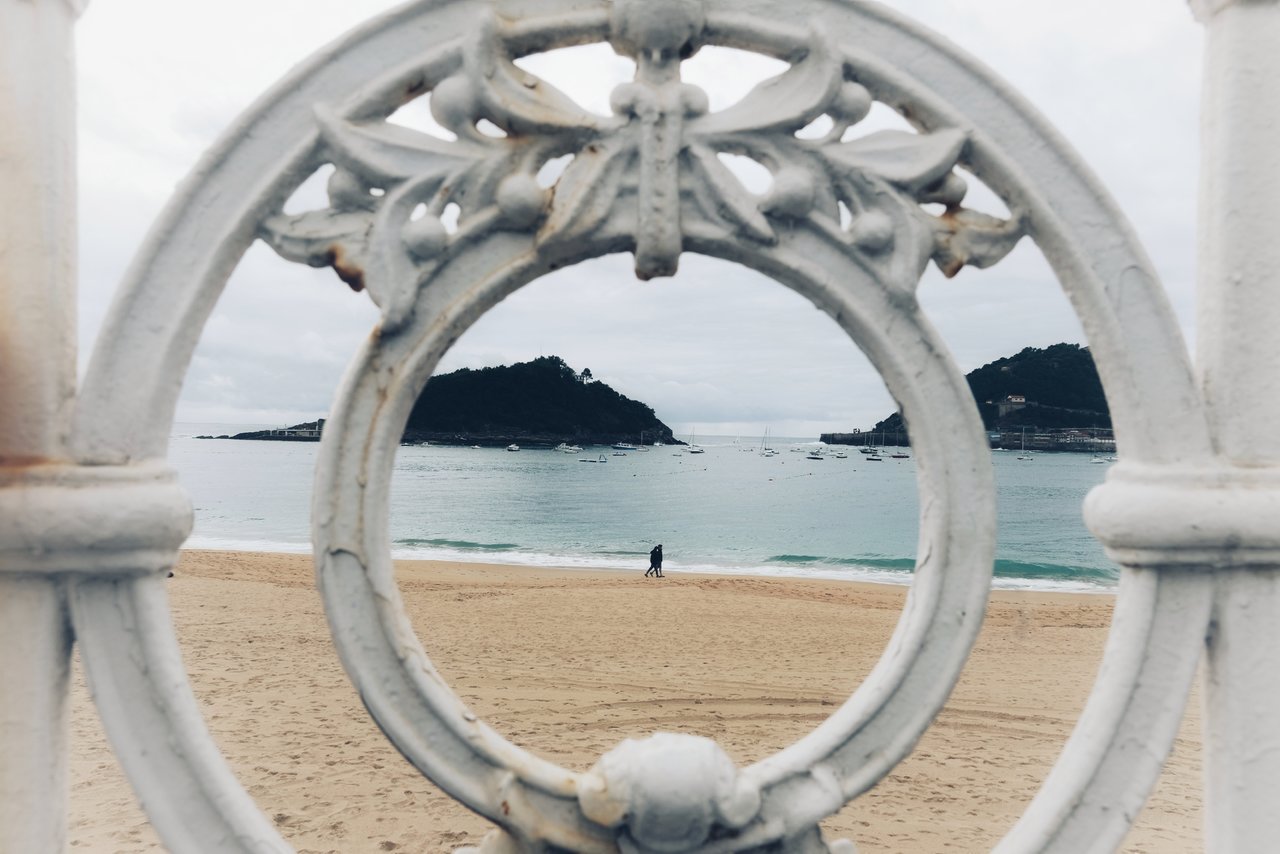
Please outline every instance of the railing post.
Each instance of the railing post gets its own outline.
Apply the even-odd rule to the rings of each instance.
[[[0,852],[58,852],[66,846],[67,702],[71,640],[61,582],[56,578],[22,574],[17,556],[37,535],[14,517],[33,474],[66,461],[66,431],[75,392],[75,169],[73,25],[83,4],[74,0],[0,0],[0,512],[10,518],[0,521],[0,745]]]
[[[1219,454],[1236,481],[1259,499],[1249,506],[1254,516],[1272,513],[1262,501],[1264,490],[1274,493],[1280,480],[1280,239],[1280,162],[1280,52],[1280,3],[1275,0],[1192,0],[1192,6],[1207,32],[1202,129],[1202,159],[1197,363]],[[1226,552],[1218,571],[1217,592],[1206,667],[1205,714],[1207,850],[1229,852],[1273,850],[1280,835],[1280,811],[1275,808],[1280,786],[1280,567],[1264,560],[1246,563]]]

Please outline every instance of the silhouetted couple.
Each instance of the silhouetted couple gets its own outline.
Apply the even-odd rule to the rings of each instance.
[[[650,551],[650,565],[648,570],[646,571],[645,576],[664,577],[662,570],[662,564],[663,558],[662,545],[659,544]]]

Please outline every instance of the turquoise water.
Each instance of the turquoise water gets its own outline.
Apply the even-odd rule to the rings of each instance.
[[[391,535],[396,556],[643,571],[652,544],[663,542],[667,570],[908,582],[915,559],[917,516],[914,460],[867,462],[852,448],[847,459],[811,460],[789,449],[801,441],[772,440],[780,455],[762,458],[753,445],[709,438],[703,455],[689,455],[669,446],[614,457],[609,448],[589,448],[579,455],[540,450],[401,447],[393,480]],[[309,501],[318,444],[196,440],[181,424],[169,451],[196,508],[196,525],[189,547],[290,551],[309,551]],[[1086,492],[1103,479],[1107,466],[1091,464],[1088,455],[1038,454],[1034,462],[1021,462],[1011,453],[993,453],[999,512],[996,576],[997,587],[1079,590],[1110,589],[1117,573],[1082,524],[1080,506]],[[595,459],[604,452],[607,464],[583,464],[579,458]]]

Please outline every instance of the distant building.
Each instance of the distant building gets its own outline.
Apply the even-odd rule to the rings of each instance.
[[[316,422],[280,429],[268,430],[268,438],[318,441],[321,437],[325,419],[320,419]]]
[[[1011,394],[996,403],[997,409],[997,417],[1002,418],[1007,414],[1025,408],[1028,404],[1024,395],[1016,394]]]

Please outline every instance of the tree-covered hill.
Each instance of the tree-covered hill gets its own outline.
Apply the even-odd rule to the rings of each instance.
[[[1042,406],[1107,413],[1108,407],[1093,359],[1088,349],[1079,345],[1062,343],[1042,349],[1028,347],[1014,356],[997,360],[969,373],[966,378],[979,404],[1001,399],[1011,394],[1020,394]]]
[[[621,395],[606,384],[592,379],[589,369],[578,374],[559,357],[547,356],[523,363],[475,370],[464,369],[431,378],[414,406],[405,434],[406,440],[496,444],[517,443],[533,445],[565,442],[585,444],[676,442],[669,427],[659,421],[651,407]]]
[[[966,379],[977,403],[985,426],[990,430],[1015,427],[1058,428],[1062,427],[1107,428],[1111,426],[1109,411],[1094,361],[1088,349],[1075,344],[1060,343],[1042,349],[1029,347],[1012,356],[996,360],[969,373]],[[893,432],[904,429],[900,415],[896,413],[875,425],[873,431]],[[1013,395],[1025,396],[1027,406],[1015,409],[1006,405],[1002,415],[1000,403]]]

